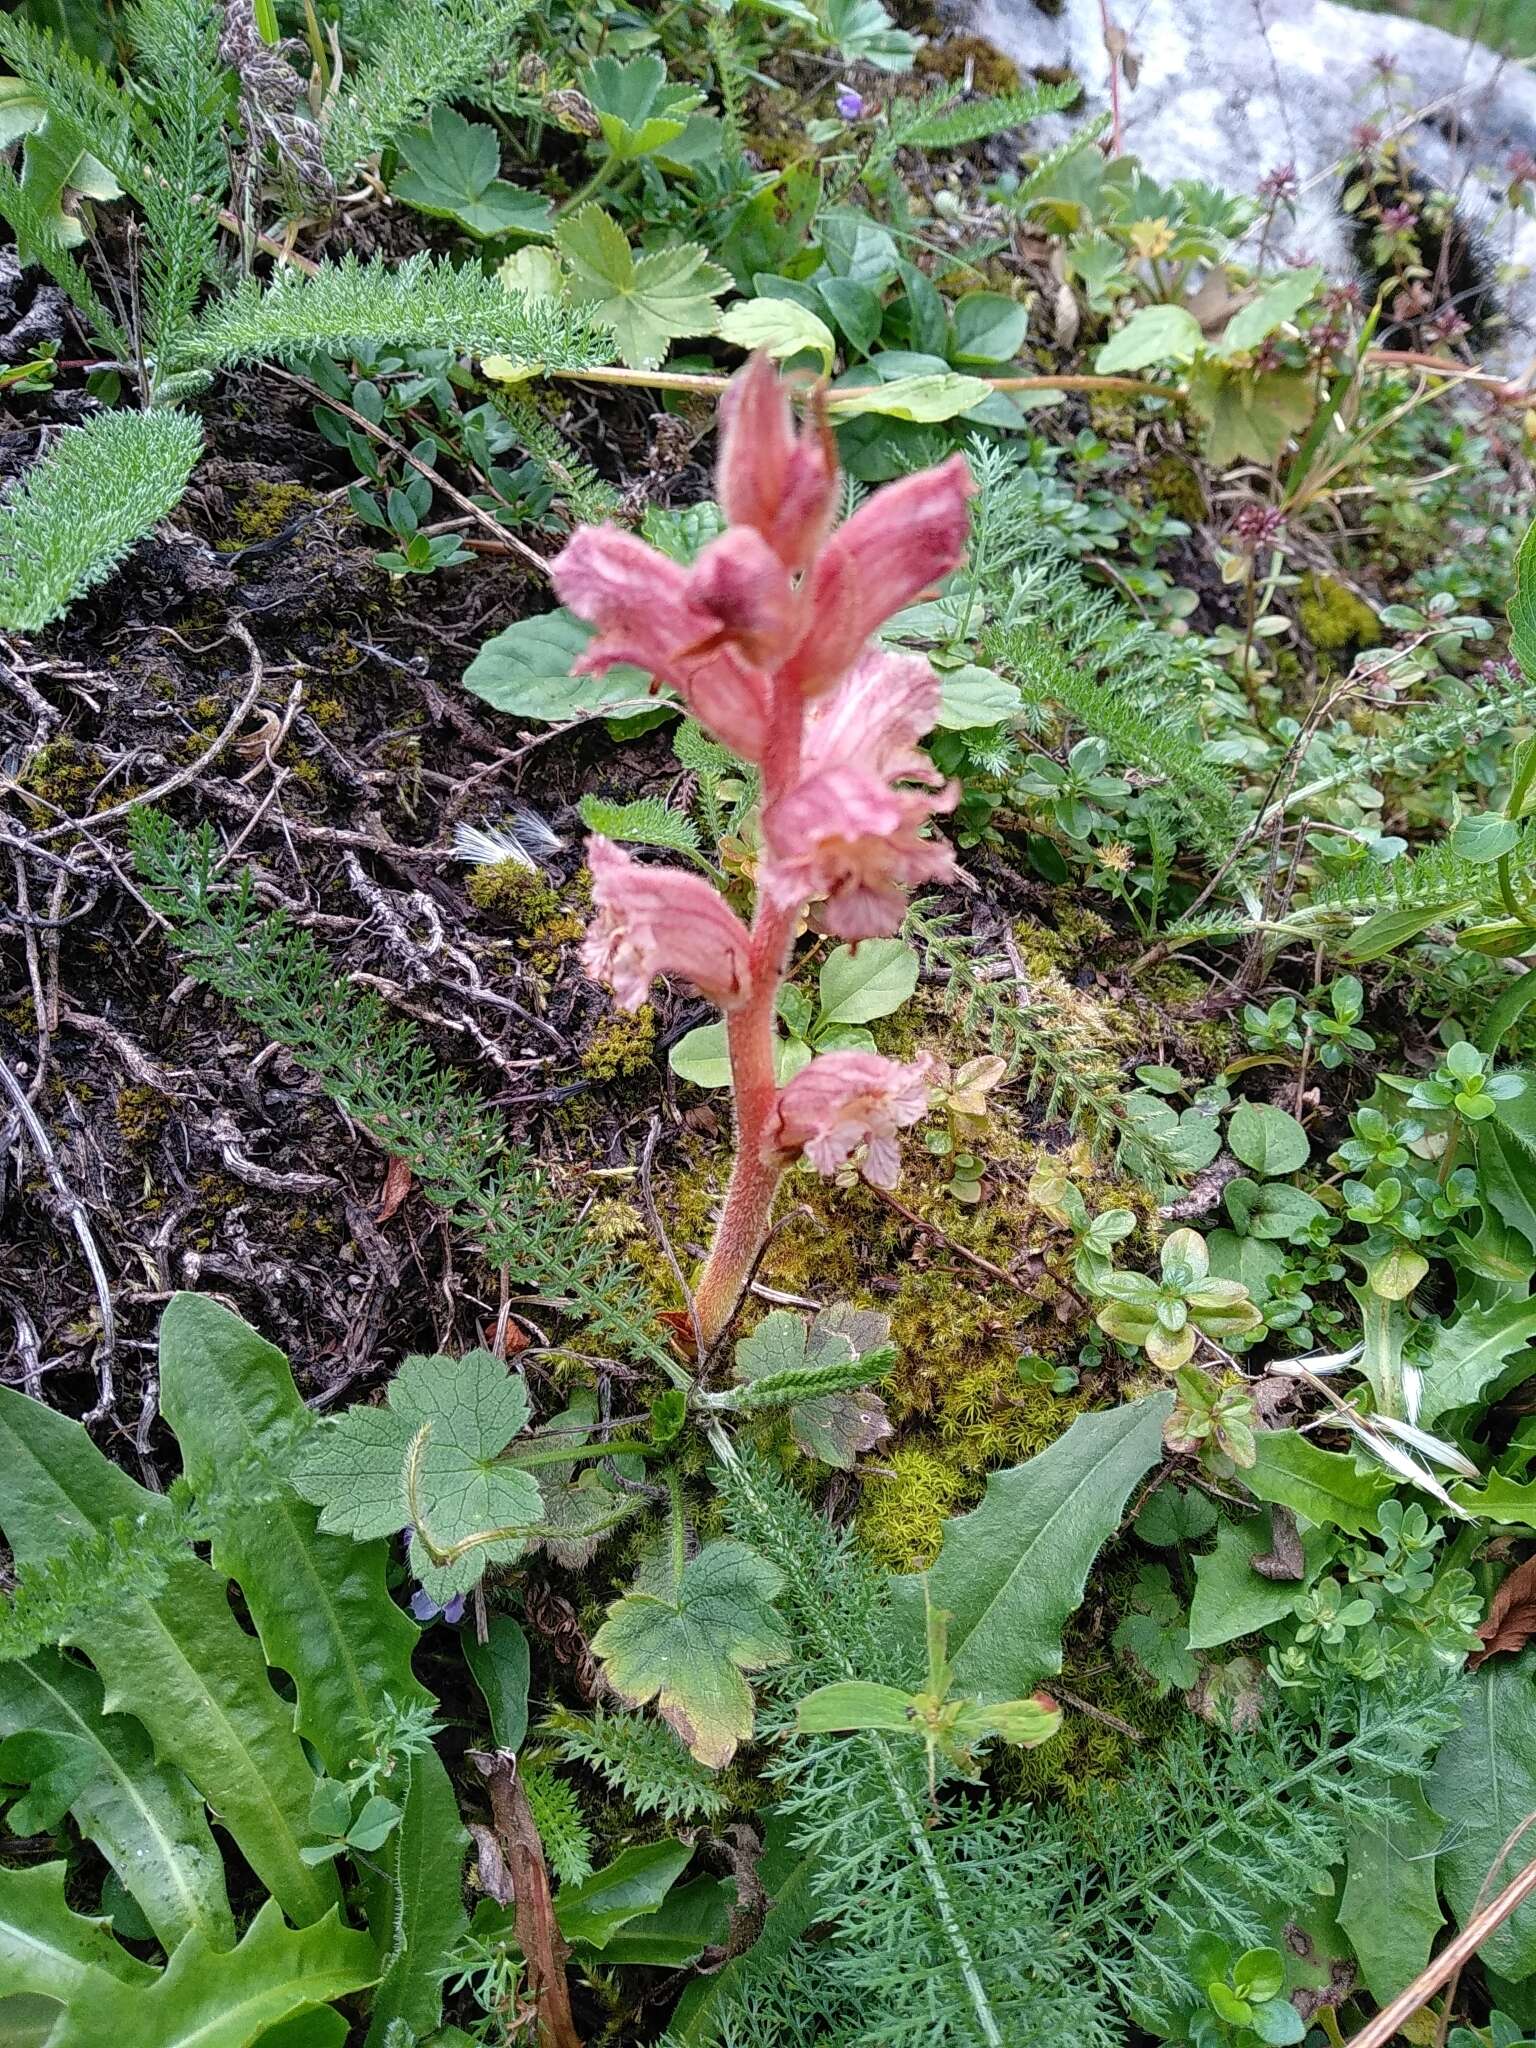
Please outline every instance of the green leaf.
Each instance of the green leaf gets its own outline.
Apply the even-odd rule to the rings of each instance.
[[[1244,1101],[1235,1108],[1228,1125],[1227,1140],[1234,1155],[1254,1172],[1273,1177],[1294,1172],[1306,1163],[1311,1148],[1305,1130],[1295,1118],[1276,1106]]]
[[[388,1548],[317,1533],[315,1508],[285,1487],[280,1497],[249,1508],[233,1507],[221,1517],[211,1556],[216,1567],[239,1582],[269,1665],[289,1672],[297,1690],[294,1723],[334,1776],[345,1776],[362,1730],[375,1718],[386,1693],[400,1706],[430,1697],[410,1669],[418,1632],[389,1596],[385,1579]],[[193,1490],[205,1491],[236,1461],[261,1452],[282,1465],[292,1442],[314,1428],[283,1354],[232,1313],[208,1298],[184,1292],[173,1297],[162,1319],[158,1349],[162,1411],[177,1436]]]
[[[180,1767],[215,1811],[258,1876],[292,1920],[301,1925],[320,1918],[338,1897],[333,1873],[307,1867],[301,1856],[313,1776],[291,1725],[292,1710],[270,1686],[264,1655],[231,1610],[223,1577],[191,1559],[171,1567],[161,1593],[89,1614],[70,1637],[94,1662],[105,1688],[103,1712],[137,1714],[163,1764]],[[100,1453],[80,1426],[12,1390],[0,1388],[0,1464],[8,1478],[0,1518],[19,1566],[45,1559],[74,1536],[107,1529],[122,1514],[156,1516],[166,1511],[163,1500],[139,1487]]]
[[[798,1854],[788,1846],[788,1832],[783,1815],[770,1811],[764,1833],[764,1853],[756,1873],[772,1902],[752,1947],[727,1961],[714,1975],[695,1978],[684,1990],[668,2027],[669,2040],[679,2048],[716,2048],[719,2027],[747,1988],[763,1982],[765,1969],[791,1969],[795,1946],[808,1926],[823,1916],[823,1899],[817,1883],[817,1860],[814,1854]]]
[[[743,1673],[781,1664],[789,1655],[789,1637],[772,1604],[784,1582],[777,1566],[739,1542],[727,1539],[710,1542],[685,1566],[672,1597],[634,1591],[613,1604],[591,1643],[610,1683],[627,1705],[640,1706],[656,1699],[659,1712],[696,1757],[713,1768],[723,1768],[753,1729],[753,1697]]]
[[[883,322],[884,308],[880,292],[873,284],[857,279],[827,276],[821,279],[816,288],[823,304],[852,348],[861,355],[868,355],[878,340]]]
[[[680,1078],[703,1089],[717,1090],[728,1088],[731,1083],[731,1069],[727,1043],[726,1027],[721,1023],[694,1028],[684,1035],[669,1051],[669,1066]]]
[[[467,1924],[462,1898],[463,1859],[468,1836],[461,1822],[452,1783],[437,1751],[429,1748],[400,1762],[392,1790],[402,1807],[402,1818],[373,1860],[378,1871],[363,1871],[368,1920],[377,1947],[379,1979],[373,1998],[365,2048],[395,2048],[389,2036],[395,2021],[403,2021],[416,2035],[427,2036],[440,2022],[443,1968]]]
[[[1216,360],[1195,364],[1188,379],[1188,403],[1204,427],[1203,448],[1207,461],[1217,468],[1245,460],[1270,465],[1281,455],[1292,436],[1305,430],[1313,415],[1317,397],[1311,376],[1303,371],[1234,372]]]
[[[613,1935],[640,1916],[653,1914],[692,1858],[692,1845],[673,1838],[626,1848],[607,1867],[574,1886],[562,1886],[555,1904],[556,1918],[564,1939],[603,1950]]]
[[[516,1620],[508,1614],[496,1614],[489,1619],[485,1643],[480,1642],[473,1631],[467,1631],[462,1639],[466,1661],[486,1703],[497,1749],[518,1752],[527,1734],[530,1655],[526,1635]]]
[[[1323,1450],[1293,1430],[1263,1430],[1256,1436],[1257,1456],[1255,1465],[1243,1473],[1243,1480],[1258,1499],[1284,1505],[1313,1522],[1330,1524],[1351,1534],[1360,1535],[1377,1527],[1377,1509],[1393,1490],[1394,1481],[1378,1468],[1358,1471],[1351,1456]]]
[[[942,1549],[927,1578],[933,1604],[950,1612],[949,1651],[957,1690],[991,1700],[1023,1697],[1043,1678],[1062,1669],[1062,1627],[1080,1602],[1094,1556],[1117,1527],[1132,1489],[1162,1455],[1162,1429],[1174,1402],[1171,1393],[1160,1393],[1112,1410],[1079,1416],[1056,1442],[1022,1466],[990,1474],[981,1506],[945,1524]],[[922,1577],[911,1576],[891,1581],[895,1609],[916,1644],[923,1632]]]
[[[1347,1833],[1346,1874],[1338,1919],[1355,1952],[1366,1986],[1379,2005],[1385,2005],[1405,1989],[1425,1965],[1444,1916],[1439,1903],[1434,1858],[1445,1830],[1443,1821],[1426,1800],[1420,1780],[1408,1776],[1388,1780],[1388,1788],[1398,1811],[1378,1824],[1356,1821]]]
[[[762,297],[735,301],[722,312],[716,330],[718,337],[743,350],[764,352],[777,361],[804,351],[818,354],[824,374],[830,374],[836,351],[835,338],[820,316],[793,300]]]
[[[1423,1379],[1417,1420],[1424,1428],[1432,1428],[1442,1416],[1501,1397],[1536,1372],[1536,1299],[1506,1301],[1492,1308],[1471,1310],[1449,1325],[1435,1323],[1426,1349],[1413,1362],[1422,1369]]]
[[[1520,841],[1520,827],[1516,822],[1495,814],[1483,813],[1462,818],[1450,833],[1450,847],[1453,854],[1476,865],[1494,863],[1512,850]]]
[[[1536,1480],[1523,1482],[1494,1472],[1478,1488],[1460,1481],[1449,1489],[1456,1503],[1479,1517],[1498,1523],[1536,1529]]]
[[[1492,1658],[1477,1671],[1466,1694],[1461,1724],[1444,1742],[1425,1790],[1435,1811],[1449,1817],[1452,1826],[1436,1861],[1440,1888],[1463,1928],[1478,1904],[1508,1837],[1536,1807],[1536,1651],[1528,1649],[1517,1658]],[[1478,1952],[1486,1966],[1517,1983],[1536,1971],[1536,1903],[1528,1901],[1485,1938]]]
[[[428,124],[412,130],[400,140],[399,149],[407,168],[396,177],[391,192],[424,213],[456,221],[473,235],[482,238],[513,232],[546,237],[552,230],[552,210],[548,200],[499,178],[500,148],[496,130],[488,124],[470,123],[445,103],[434,108]]]
[[[987,667],[968,663],[940,672],[941,696],[935,723],[940,729],[958,731],[991,728],[1008,722],[1021,710],[1023,699],[1018,686]]]
[[[866,1730],[887,1730],[912,1735],[916,1727],[912,1695],[890,1686],[861,1680],[845,1680],[823,1685],[801,1699],[797,1705],[796,1730],[803,1735]]]
[[[703,95],[689,86],[667,84],[666,64],[655,54],[644,53],[624,62],[609,54],[595,59],[582,78],[583,90],[598,118],[610,154],[622,163],[659,152],[683,135],[688,115],[702,104]]]
[[[984,380],[953,371],[900,377],[884,382],[838,386],[832,394],[831,413],[835,422],[871,414],[922,424],[940,423],[964,414],[991,396],[991,388]]]
[[[442,1356],[408,1358],[389,1386],[386,1408],[357,1407],[312,1432],[295,1459],[293,1481],[302,1496],[321,1508],[319,1528],[363,1538],[387,1536],[408,1525],[412,1527],[411,1566],[432,1597],[441,1601],[476,1584],[488,1562],[508,1562],[520,1555],[542,1512],[538,1486],[531,1474],[498,1460],[528,1421],[529,1407],[525,1382],[490,1353],[475,1350],[457,1361]]]
[[[0,1995],[37,1995],[51,2000],[91,2004],[113,1986],[135,1986],[153,1982],[156,1973],[116,1943],[107,1920],[76,1915],[65,1904],[64,1884],[68,1866],[61,1861],[24,1868],[0,1868]]]
[[[720,315],[714,301],[730,284],[729,273],[710,262],[703,247],[696,243],[670,243],[636,257],[618,224],[594,200],[560,222],[555,239],[568,268],[570,294],[574,302],[590,306],[598,319],[612,328],[621,358],[630,368],[654,368],[661,363],[672,340],[685,336],[713,335]]]
[[[591,629],[563,608],[515,622],[484,643],[462,678],[465,689],[513,717],[553,723],[605,715],[621,708],[645,709],[654,703],[645,671],[620,663],[601,677],[570,675],[571,666],[584,651],[592,636]]]
[[[1527,527],[1516,559],[1515,590],[1508,607],[1512,652],[1528,680],[1536,681],[1536,520]]]
[[[1304,1580],[1276,1580],[1253,1570],[1252,1558],[1269,1554],[1274,1546],[1269,1515],[1261,1514],[1239,1523],[1224,1523],[1218,1531],[1213,1549],[1195,1559],[1196,1587],[1190,1610],[1189,1647],[1193,1650],[1214,1648],[1265,1628],[1289,1614],[1301,1589],[1320,1561],[1326,1539],[1310,1529],[1303,1538]]]
[[[1266,286],[1258,296],[1231,317],[1217,347],[1219,353],[1228,356],[1252,351],[1280,326],[1291,320],[1316,293],[1323,279],[1322,271],[1314,267],[1284,273]]]
[[[87,1777],[69,1807],[77,1827],[107,1857],[167,1951],[196,1928],[214,1948],[234,1945],[234,1926],[225,1892],[223,1862],[207,1824],[202,1803],[179,1771],[158,1764],[142,1727],[129,1716],[103,1714],[101,1681],[94,1671],[51,1650],[40,1651],[29,1660],[0,1663],[0,1733],[37,1729],[70,1744],[87,1763]]]
[[[952,360],[958,365],[981,364],[991,365],[1009,363],[1019,354],[1028,331],[1028,309],[1003,293],[980,291],[965,295],[954,303],[951,314],[953,327]]]
[[[889,1345],[889,1317],[839,1304],[821,1312],[808,1327],[804,1318],[784,1310],[771,1311],[733,1351],[737,1376],[751,1385],[841,1362],[850,1364]],[[852,1470],[856,1454],[869,1449],[892,1432],[882,1401],[869,1387],[846,1387],[796,1400],[789,1405],[788,1418],[795,1441],[804,1454],[841,1470]]]
[[[604,1966],[639,1965],[680,1969],[697,1960],[708,1947],[725,1948],[729,1936],[730,1909],[735,1897],[734,1885],[724,1880],[701,1877],[686,1885],[675,1886],[656,1911],[646,1914],[611,1936],[601,1953]]]
[[[1094,369],[1101,375],[1133,372],[1159,364],[1188,362],[1205,343],[1198,321],[1184,307],[1160,304],[1140,308],[1099,350]]]
[[[298,1931],[288,1928],[275,1902],[266,1902],[235,1950],[212,1952],[198,1934],[188,1935],[148,1987],[99,1978],[92,1984],[89,1997],[72,2000],[50,2042],[50,2048],[99,2048],[108,2040],[116,2048],[244,2048],[267,2028],[310,2005],[322,2004],[369,1986],[377,1976],[373,1947],[366,1934],[343,1927],[334,1913]]]
[[[644,797],[625,803],[617,803],[587,794],[579,800],[579,813],[589,829],[617,842],[653,846],[687,854],[698,854],[700,847],[699,831],[691,818],[655,797]]]
[[[833,1024],[862,1024],[890,1015],[911,997],[916,987],[920,964],[915,949],[899,938],[866,940],[856,946],[840,945],[825,959],[819,974],[820,1010],[817,1027]]]

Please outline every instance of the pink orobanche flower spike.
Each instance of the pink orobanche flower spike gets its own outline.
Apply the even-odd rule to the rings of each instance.
[[[581,529],[551,566],[559,598],[597,630],[578,673],[631,661],[677,691],[691,715],[760,771],[763,856],[750,931],[703,877],[643,865],[600,836],[588,841],[597,914],[582,951],[586,971],[610,984],[623,1007],[638,1008],[657,974],[683,977],[725,1012],[738,1150],[715,1240],[694,1293],[695,1324],[707,1349],[726,1331],[769,1230],[783,1170],[798,1155],[828,1174],[858,1155],[865,1179],[888,1189],[900,1173],[896,1133],[925,1114],[930,1093],[927,1056],[905,1065],[868,1052],[821,1053],[781,1090],[775,1078],[775,1005],[805,909],[820,928],[854,942],[899,931],[908,888],[953,874],[953,853],[924,829],[958,797],[917,746],[936,718],[940,684],[925,660],[870,644],[883,621],[952,571],[963,557],[973,484],[962,456],[878,491],[839,529],[831,531],[840,486],[834,444],[819,400],[798,432],[786,392],[766,358],[753,358],[722,400],[718,495],[729,524],[688,569],[616,528]]]
[[[933,810],[953,807],[956,790],[926,794],[895,788],[878,776],[854,767],[829,768],[805,781],[763,813],[764,836],[771,856],[763,871],[763,886],[778,903],[789,905],[820,898],[814,921],[820,929],[853,942],[897,933],[906,911],[906,890],[922,882],[948,879],[954,872],[954,856],[946,843],[920,836]]]
[[[645,1002],[652,982],[660,975],[677,975],[727,1012],[744,1002],[750,990],[749,932],[706,879],[669,868],[644,866],[603,836],[592,835],[586,843],[597,915],[583,943],[582,960],[588,975],[611,985],[621,1008],[634,1011]]]
[[[929,1108],[931,1060],[926,1053],[906,1064],[866,1051],[839,1051],[818,1055],[780,1091],[768,1137],[769,1146],[782,1155],[802,1154],[821,1175],[834,1175],[861,1146],[866,1149],[860,1171],[872,1185],[889,1190],[898,1184],[901,1169],[896,1131],[919,1121]]]

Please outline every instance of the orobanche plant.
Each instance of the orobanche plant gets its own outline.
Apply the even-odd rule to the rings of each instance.
[[[775,1076],[775,1004],[801,920],[853,943],[898,932],[910,886],[951,875],[952,853],[922,829],[958,797],[916,746],[938,712],[940,683],[926,659],[872,645],[874,630],[962,560],[973,484],[963,456],[885,487],[831,532],[840,486],[833,439],[818,405],[797,433],[788,394],[765,356],[752,359],[724,396],[717,494],[729,525],[687,568],[613,526],[582,528],[552,565],[559,597],[598,631],[578,666],[585,673],[632,661],[675,689],[697,721],[760,771],[762,846],[750,927],[701,876],[643,865],[600,834],[587,841],[597,914],[585,944],[585,966],[635,1010],[658,974],[681,975],[725,1013],[735,1107],[736,1158],[720,1223],[694,1299],[699,1341],[708,1349],[728,1326],[766,1236],[784,1170],[800,1155],[829,1175],[862,1150],[861,1172],[876,1185],[893,1186],[900,1172],[895,1134],[927,1111],[929,1062],[847,1050],[818,1054],[781,1089]]]

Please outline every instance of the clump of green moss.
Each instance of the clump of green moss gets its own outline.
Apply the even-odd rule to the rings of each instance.
[[[1177,518],[1192,526],[1199,525],[1207,515],[1206,499],[1196,471],[1190,463],[1175,453],[1167,452],[1156,459],[1143,475],[1146,495]]]
[[[117,1092],[114,1108],[114,1120],[124,1144],[133,1149],[149,1148],[158,1138],[169,1114],[169,1102],[157,1088],[145,1085],[126,1085]]]
[[[1298,620],[1314,651],[1324,659],[1380,644],[1384,633],[1374,609],[1339,581],[1309,570],[1303,574],[1297,601]]]
[[[882,1461],[882,1471],[865,1478],[857,1524],[862,1542],[878,1563],[895,1572],[925,1570],[939,1553],[944,1523],[966,1499],[966,1483],[950,1462],[931,1446],[916,1441],[903,1444]]]
[[[919,72],[951,80],[967,77],[972,90],[978,94],[1005,95],[1019,91],[1021,80],[1017,66],[985,39],[973,34],[957,33],[926,41],[917,53],[915,64]]]
[[[651,1071],[656,1037],[656,1017],[651,1005],[645,1004],[633,1013],[611,1012],[601,1017],[593,1028],[587,1044],[580,1053],[580,1065],[589,1078],[600,1083],[628,1080]]]
[[[251,485],[231,513],[231,535],[216,544],[220,552],[235,552],[257,541],[275,538],[298,517],[318,502],[319,494],[301,483],[258,481]]]
[[[34,793],[46,802],[71,815],[77,814],[84,808],[104,771],[104,763],[92,750],[82,748],[70,734],[62,734],[41,748],[19,780],[19,786]]]

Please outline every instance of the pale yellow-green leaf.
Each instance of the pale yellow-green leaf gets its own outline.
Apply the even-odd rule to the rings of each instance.
[[[939,423],[961,415],[985,400],[992,391],[986,380],[953,372],[914,375],[863,388],[833,392],[830,401],[839,419],[869,414],[887,416],[921,424]]]
[[[723,312],[717,331],[720,338],[747,351],[764,351],[776,361],[806,350],[815,351],[821,356],[824,370],[830,371],[835,353],[835,342],[832,333],[817,314],[791,300],[768,298],[736,301]]]

